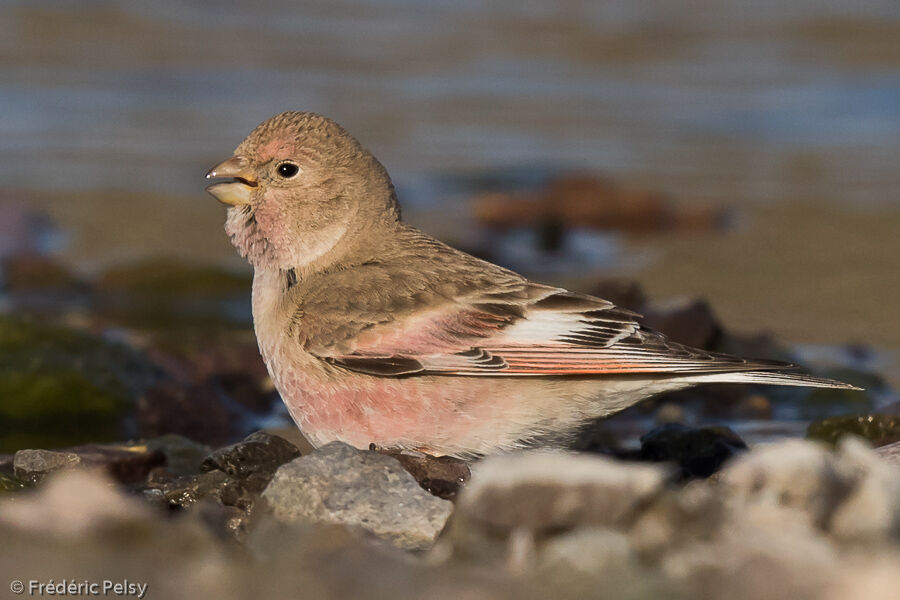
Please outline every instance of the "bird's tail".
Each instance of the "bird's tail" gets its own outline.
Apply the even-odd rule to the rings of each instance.
[[[741,383],[826,388],[854,390],[863,390],[858,387],[832,379],[818,377],[802,373],[763,371],[746,371],[744,372],[735,372],[713,373],[694,375],[687,377],[693,383]]]

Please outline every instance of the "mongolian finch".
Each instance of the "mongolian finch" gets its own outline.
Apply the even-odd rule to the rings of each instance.
[[[635,314],[604,300],[529,281],[517,274],[454,249],[401,222],[395,192],[385,168],[345,130],[331,120],[313,113],[285,112],[262,123],[239,145],[232,157],[213,168],[207,178],[228,178],[206,189],[229,207],[225,228],[233,243],[253,266],[252,307],[259,348],[273,380],[297,425],[316,446],[337,439],[362,448],[373,442],[383,446],[413,448],[434,454],[469,455],[562,439],[588,420],[618,412],[652,395],[709,382],[739,382],[844,388],[853,386],[792,372],[792,365],[716,354],[674,343],[637,323]]]

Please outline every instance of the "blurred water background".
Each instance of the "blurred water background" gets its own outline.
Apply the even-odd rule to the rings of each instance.
[[[892,0],[815,0],[744,2],[733,0],[587,2],[578,0],[505,2],[373,0],[234,2],[7,0],[0,5],[0,169],[4,200],[43,210],[60,228],[52,246],[64,260],[85,273],[150,255],[243,267],[222,233],[223,209],[203,193],[205,170],[226,156],[256,123],[283,109],[313,110],[336,118],[377,155],[395,177],[408,218],[447,241],[471,248],[503,244],[496,255],[516,255],[522,237],[497,235],[473,226],[471,204],[487,180],[521,187],[559,170],[597,173],[627,187],[660,191],[676,205],[730,207],[735,226],[726,231],[676,231],[659,234],[608,233],[571,239],[589,255],[570,274],[551,269],[535,274],[544,279],[590,282],[608,274],[638,279],[654,299],[682,295],[706,297],[729,329],[772,331],[786,340],[816,344],[869,343],[888,350],[900,349],[900,320],[896,316],[900,266],[900,5]]]

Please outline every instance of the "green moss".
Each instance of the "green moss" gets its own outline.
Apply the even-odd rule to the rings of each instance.
[[[137,398],[147,386],[161,377],[161,372],[133,349],[83,332],[10,316],[0,316],[0,419],[4,426],[0,431],[0,449],[7,451],[27,446],[38,447],[53,447],[90,441],[103,441],[119,438],[128,433],[126,423]]]
[[[900,440],[900,416],[873,414],[865,415],[851,415],[832,417],[815,422],[810,424],[807,430],[807,438],[822,441],[834,446],[844,435],[855,435],[867,439],[875,446],[886,445]]]

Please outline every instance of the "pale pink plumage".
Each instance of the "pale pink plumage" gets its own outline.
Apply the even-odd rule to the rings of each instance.
[[[465,455],[561,439],[589,419],[612,414],[654,394],[706,382],[723,381],[852,388],[845,384],[789,371],[791,364],[743,359],[678,345],[640,324],[635,315],[604,300],[529,281],[519,275],[457,251],[401,223],[393,188],[383,167],[343,129],[329,119],[309,113],[283,113],[261,124],[236,150],[235,157],[211,171],[211,176],[231,176],[235,181],[208,189],[231,206],[225,228],[237,248],[254,266],[253,303],[254,323],[263,359],[293,418],[315,445],[339,439],[363,448],[371,442],[386,446],[411,447],[442,454]]]

